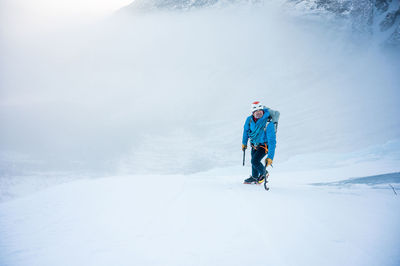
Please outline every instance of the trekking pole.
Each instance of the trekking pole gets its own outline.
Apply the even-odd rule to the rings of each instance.
[[[245,166],[245,150],[243,150],[243,166]]]

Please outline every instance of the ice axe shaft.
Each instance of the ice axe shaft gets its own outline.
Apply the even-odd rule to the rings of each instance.
[[[243,166],[245,166],[245,150],[243,150]]]

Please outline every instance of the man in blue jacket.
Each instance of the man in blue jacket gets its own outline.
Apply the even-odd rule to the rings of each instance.
[[[272,165],[272,163],[274,156],[276,144],[276,133],[274,124],[270,122],[270,116],[269,109],[262,105],[260,102],[257,101],[252,104],[251,109],[252,115],[247,118],[244,127],[242,142],[242,149],[244,152],[247,148],[248,139],[250,139],[250,143],[252,148],[251,153],[252,175],[244,181],[245,184],[262,183],[268,177],[268,173],[261,161],[266,154],[267,156],[265,162],[266,166]]]

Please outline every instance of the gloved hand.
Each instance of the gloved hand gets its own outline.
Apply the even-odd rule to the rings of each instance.
[[[242,144],[242,151],[245,151],[247,149],[247,145]]]
[[[271,165],[272,165],[273,160],[269,158],[266,158],[265,161],[266,167],[270,166]]]

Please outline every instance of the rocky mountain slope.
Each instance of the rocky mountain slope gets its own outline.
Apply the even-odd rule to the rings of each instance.
[[[321,13],[328,13],[347,18],[351,24],[355,33],[364,33],[367,35],[372,36],[384,45],[396,48],[400,47],[400,0],[296,0],[291,2],[295,7],[299,7],[306,11]]]
[[[300,9],[306,13],[312,12],[313,14],[326,15],[333,15],[342,17],[348,20],[352,27],[355,33],[359,33],[371,36],[379,43],[387,47],[400,48],[400,0],[286,0],[281,3],[288,2],[290,7]],[[191,10],[196,8],[222,6],[241,3],[255,4],[259,4],[267,0],[136,0],[125,9],[132,11],[172,10]]]

